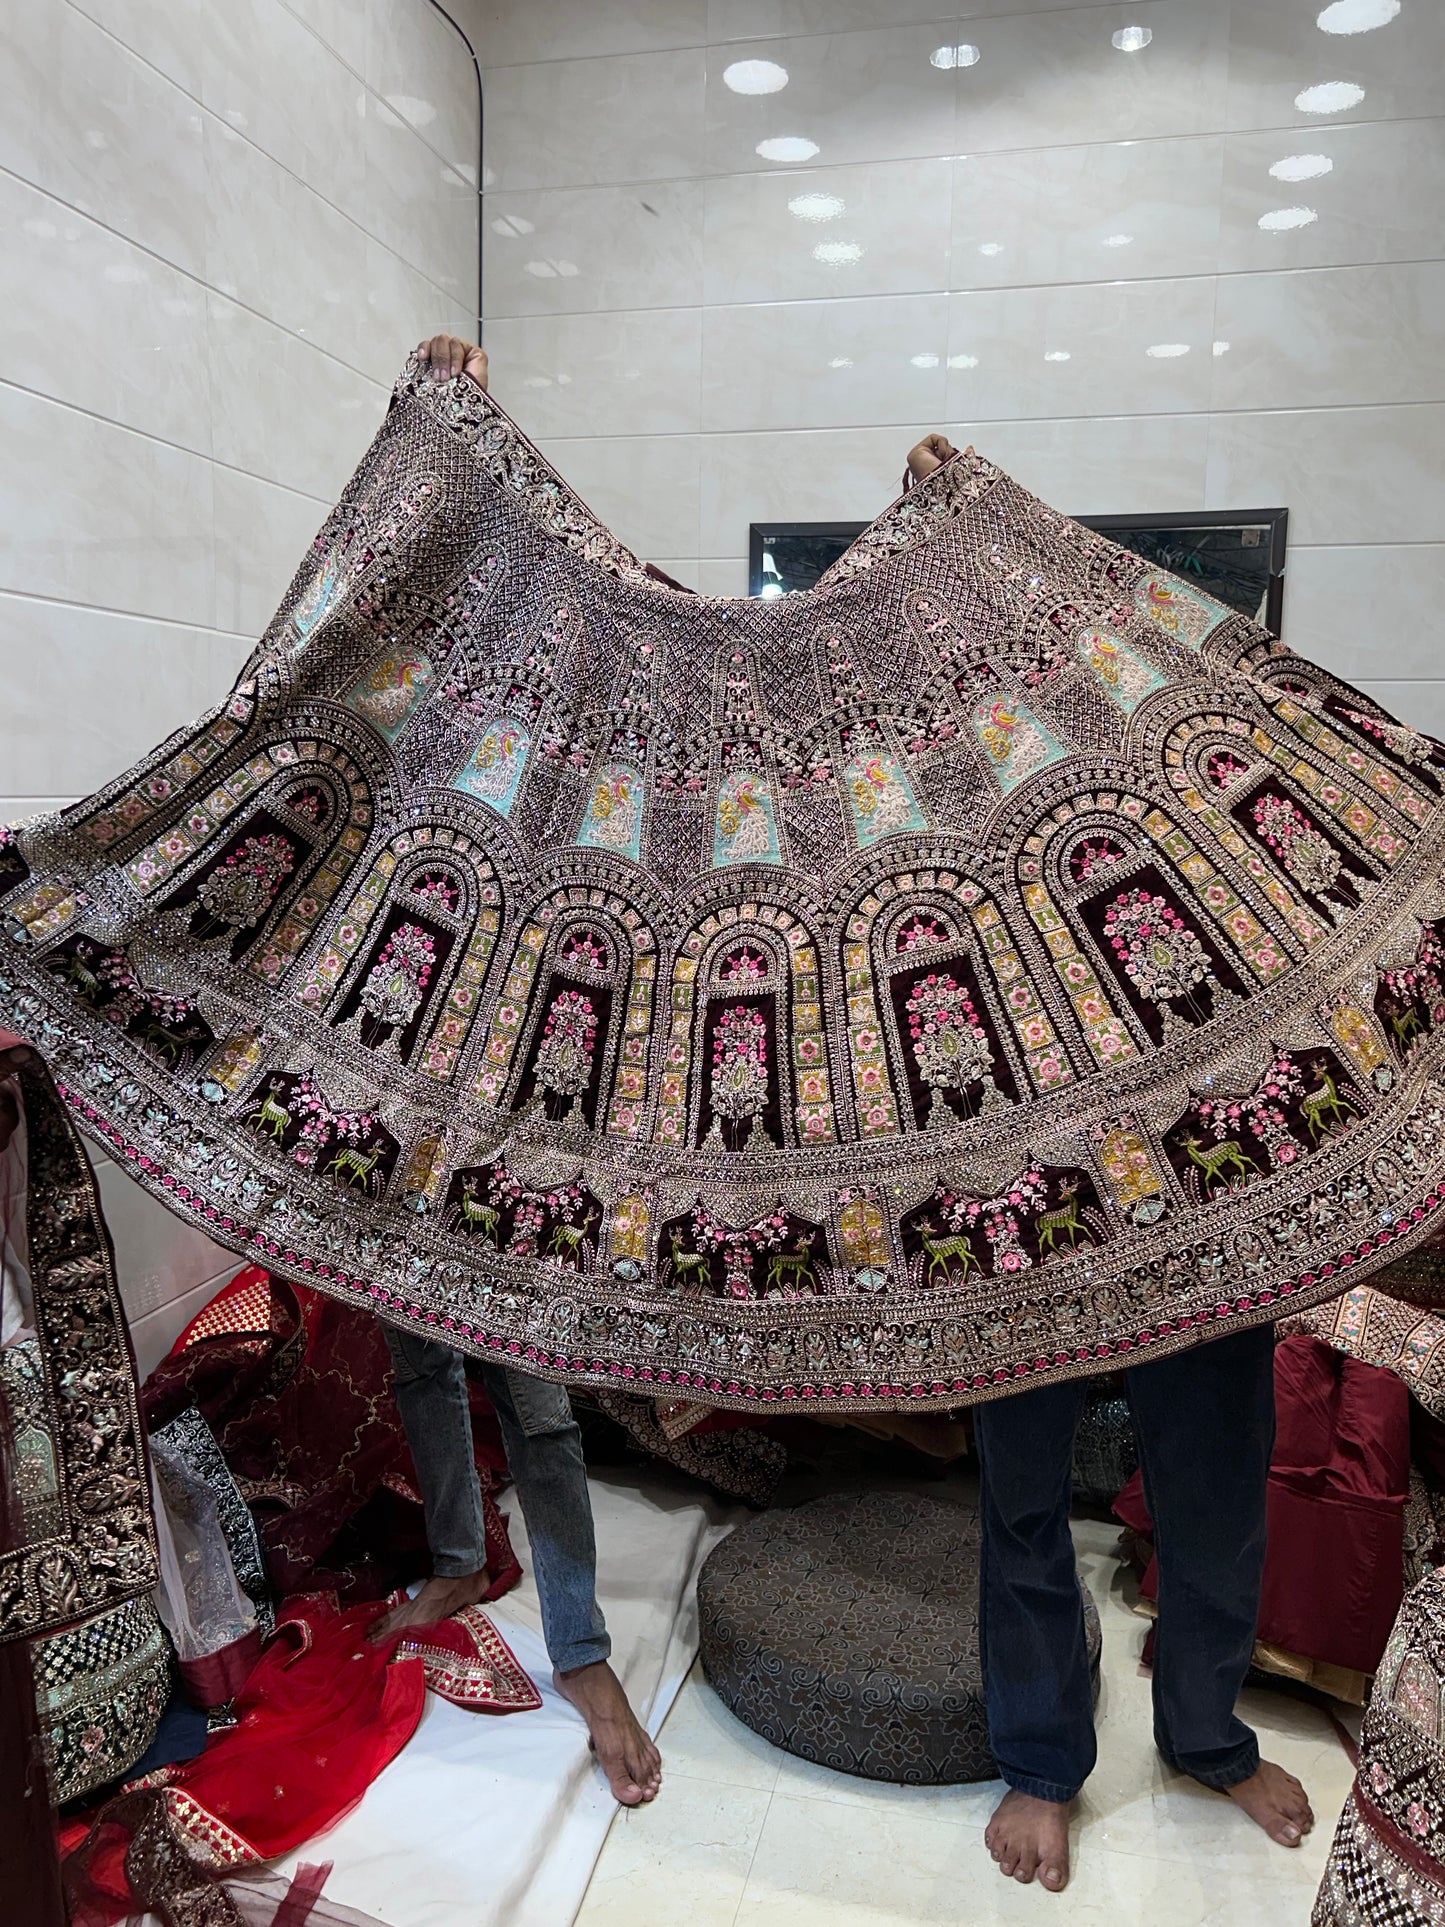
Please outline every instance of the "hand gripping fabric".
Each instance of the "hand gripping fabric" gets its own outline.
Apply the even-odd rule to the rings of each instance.
[[[1445,1200],[1445,750],[1190,586],[1067,520],[978,456],[957,457],[881,514],[812,591],[769,601],[692,596],[651,577],[473,383],[433,384],[409,365],[383,427],[228,700],[85,803],[0,834],[0,1018],[37,1039],[78,1118],[174,1211],[275,1271],[544,1376],[747,1409],[948,1407],[1281,1315],[1414,1254],[1413,1288],[1438,1301],[1433,1239]]]

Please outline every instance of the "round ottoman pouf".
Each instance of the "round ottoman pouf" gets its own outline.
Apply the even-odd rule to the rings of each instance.
[[[740,1526],[710,1554],[697,1582],[704,1675],[727,1707],[756,1733],[803,1759],[856,1775],[905,1784],[949,1784],[991,1778],[996,1772],[987,1729],[977,1631],[980,1527],[976,1511],[905,1493],[863,1492],[768,1512]],[[1100,1626],[1094,1602],[1081,1581],[1091,1665],[1097,1690]]]

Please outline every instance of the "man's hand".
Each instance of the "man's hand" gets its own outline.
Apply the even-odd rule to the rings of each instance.
[[[460,375],[468,376],[485,391],[488,384],[488,359],[484,350],[457,337],[440,334],[420,343],[416,351],[423,372],[429,372],[434,381],[443,382]]]
[[[911,450],[907,459],[908,470],[915,482],[922,480],[958,452],[944,434],[935,432],[924,439]]]

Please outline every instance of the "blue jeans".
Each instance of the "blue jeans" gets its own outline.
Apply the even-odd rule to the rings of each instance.
[[[594,1528],[580,1435],[566,1389],[495,1364],[481,1364],[482,1380],[499,1420],[508,1462],[527,1526],[548,1652],[557,1671],[566,1672],[607,1658],[612,1648],[595,1590],[596,1558]],[[394,1388],[416,1469],[435,1576],[454,1579],[480,1571],[487,1561],[481,1489],[476,1471],[464,1364],[456,1349],[390,1326],[384,1328],[393,1359]]]
[[[1159,1595],[1152,1687],[1155,1743],[1168,1765],[1222,1790],[1249,1777],[1259,1766],[1258,1740],[1233,1710],[1253,1652],[1266,1543],[1266,1484],[1274,1438],[1273,1330],[1262,1325],[1129,1370],[1125,1374],[1158,1559]],[[1075,1379],[977,1407],[974,1424],[981,1465],[982,1561],[980,1580],[980,1637],[990,1734],[1001,1775],[1012,1788],[1052,1801],[1071,1801],[1096,1763],[1093,1700],[1078,1576],[1069,1524],[1072,1454],[1084,1383]]]

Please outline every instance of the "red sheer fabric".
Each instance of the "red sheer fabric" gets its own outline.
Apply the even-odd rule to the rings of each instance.
[[[273,1278],[259,1267],[247,1267],[203,1309],[147,1381],[142,1393],[147,1423],[154,1430],[191,1402],[199,1406],[259,1523],[273,1582],[281,1593],[332,1590],[345,1602],[380,1598],[428,1569],[424,1528],[412,1461],[391,1389],[390,1355],[379,1322],[305,1287]],[[473,1437],[486,1514],[490,1599],[514,1586],[521,1572],[493,1495],[507,1480],[506,1458],[494,1415],[480,1385],[471,1383]]]
[[[163,1769],[130,1787],[95,1816],[61,1832],[73,1910],[97,1925],[161,1896],[180,1870],[217,1872],[284,1854],[338,1822],[412,1736],[421,1715],[427,1686],[420,1656],[393,1657],[397,1636],[373,1645],[366,1636],[386,1602],[366,1602],[341,1612],[332,1595],[306,1595],[286,1601],[273,1638],[236,1698],[237,1726],[214,1736],[194,1761]]]
[[[1410,1398],[1404,1383],[1391,1373],[1342,1355],[1314,1337],[1294,1336],[1275,1348],[1275,1379],[1278,1429],[1268,1488],[1268,1547],[1258,1630],[1259,1640],[1293,1654],[1367,1674],[1377,1667],[1402,1597],[1404,1514],[1410,1467]],[[1152,1521],[1137,1472],[1116,1500],[1115,1511],[1125,1524],[1152,1538]],[[1147,1598],[1157,1598],[1157,1563],[1151,1559],[1140,1587]]]

